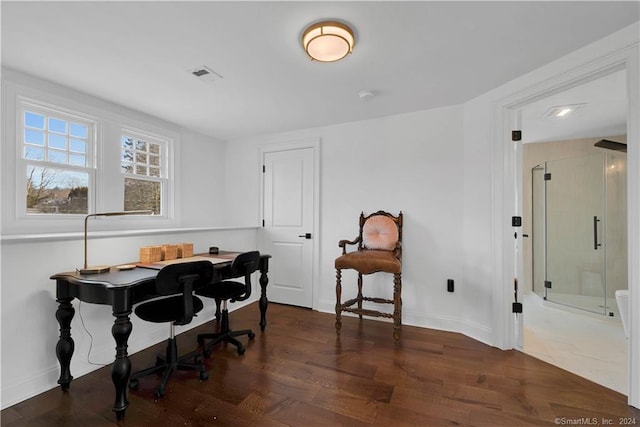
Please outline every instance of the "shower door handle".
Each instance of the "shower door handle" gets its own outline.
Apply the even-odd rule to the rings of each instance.
[[[598,242],[598,222],[600,221],[597,216],[593,216],[593,226],[594,246],[594,250],[597,250],[600,245],[602,244]]]

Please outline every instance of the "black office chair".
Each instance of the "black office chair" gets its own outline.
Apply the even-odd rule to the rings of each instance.
[[[220,332],[216,333],[199,334],[197,337],[198,342],[203,348],[203,352],[206,357],[210,356],[212,348],[217,344],[221,342],[231,343],[237,347],[237,351],[239,355],[244,354],[245,349],[242,343],[234,337],[236,337],[247,334],[249,339],[253,339],[256,335],[249,329],[235,331],[231,331],[229,327],[229,321],[227,305],[227,301],[233,302],[245,300],[250,297],[252,288],[251,279],[251,274],[257,270],[259,262],[260,254],[258,251],[251,251],[239,255],[232,261],[230,278],[235,278],[244,277],[244,283],[228,280],[198,290],[196,295],[215,299],[218,308],[222,300],[223,305],[220,322]],[[206,340],[212,340],[205,345]]]
[[[129,381],[129,388],[133,390],[137,389],[139,384],[139,378],[159,372],[164,372],[160,385],[156,388],[154,395],[160,398],[164,393],[167,382],[172,373],[177,370],[200,370],[200,380],[206,380],[209,376],[198,350],[193,351],[185,355],[178,357],[175,335],[175,325],[185,325],[190,323],[195,315],[203,309],[203,304],[202,300],[193,295],[194,290],[210,284],[213,276],[213,265],[208,261],[196,261],[194,262],[180,263],[166,266],[159,271],[155,284],[157,293],[161,295],[172,295],[140,304],[135,310],[136,315],[143,320],[156,323],[170,323],[170,334],[167,345],[165,358],[158,355],[155,366],[142,370],[132,374]],[[193,363],[187,362],[193,358]]]

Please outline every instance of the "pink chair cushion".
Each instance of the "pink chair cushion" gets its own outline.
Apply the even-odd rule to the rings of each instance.
[[[376,215],[367,219],[363,227],[362,237],[364,246],[368,249],[391,251],[395,249],[399,236],[398,229],[394,221],[386,216],[380,215]]]

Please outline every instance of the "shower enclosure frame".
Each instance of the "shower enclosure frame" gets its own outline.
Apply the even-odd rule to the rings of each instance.
[[[532,291],[547,301],[607,316],[619,317],[614,294],[616,289],[627,289],[626,216],[626,154],[598,150],[591,153],[580,156],[547,161],[531,169],[532,267]]]

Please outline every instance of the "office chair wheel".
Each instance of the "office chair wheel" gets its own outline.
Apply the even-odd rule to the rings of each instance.
[[[129,389],[132,390],[137,390],[139,386],[139,382],[137,379],[133,379],[129,381]]]
[[[200,380],[203,381],[207,380],[209,377],[209,375],[207,371],[201,371],[200,374]]]
[[[164,390],[160,387],[159,387],[154,390],[154,397],[159,398],[161,398],[164,394]]]
[[[245,352],[245,348],[243,346],[239,346],[237,350],[238,354],[239,355],[243,355]]]
[[[255,333],[251,332],[248,333],[248,338],[251,340],[255,338]]]

